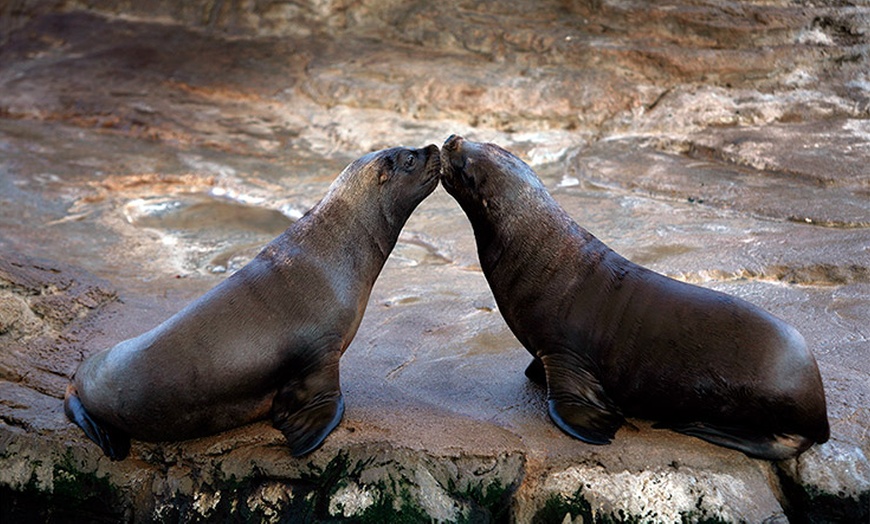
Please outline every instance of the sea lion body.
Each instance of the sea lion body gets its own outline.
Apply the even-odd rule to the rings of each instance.
[[[268,417],[283,432],[294,455],[303,455],[318,447],[341,419],[344,408],[339,382],[339,359],[358,330],[372,287],[410,213],[437,185],[440,161],[436,145],[416,150],[395,148],[366,155],[346,168],[315,207],[262,250],[250,263],[154,329],[86,359],[79,367],[64,399],[67,415],[114,460],[126,457],[130,437],[148,441],[182,440],[212,434]]]
[[[547,386],[550,417],[564,432],[590,443],[607,444],[628,415],[657,421],[659,425],[766,459],[788,458],[829,437],[825,398],[818,367],[802,336],[790,325],[743,299],[668,278],[628,261],[582,228],[554,201],[531,168],[510,153],[492,144],[478,144],[453,136],[442,146],[443,184],[464,209],[474,229],[481,265],[506,324],[535,358],[527,370],[528,377]]]

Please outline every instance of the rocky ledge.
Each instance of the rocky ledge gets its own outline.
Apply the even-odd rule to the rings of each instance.
[[[867,522],[870,517],[870,269],[870,4],[863,2],[720,1],[626,2],[382,2],[373,0],[316,2],[101,2],[17,0],[0,7],[0,519],[12,521],[180,521],[711,522]],[[291,458],[279,433],[264,422],[188,443],[134,443],[130,459],[111,463],[64,418],[60,401],[68,378],[84,357],[154,326],[249,260],[256,250],[315,203],[342,165],[374,148],[440,143],[451,133],[500,143],[532,163],[556,198],[578,222],[628,258],[666,274],[746,298],[799,327],[818,358],[828,398],[832,439],[791,461],[767,463],[632,419],[608,447],[589,446],[562,435],[545,416],[545,393],[522,376],[530,357],[506,328],[479,269],[469,226],[457,205],[440,188],[422,204],[407,226],[372,295],[363,324],[341,363],[347,416],[321,449],[302,459]]]

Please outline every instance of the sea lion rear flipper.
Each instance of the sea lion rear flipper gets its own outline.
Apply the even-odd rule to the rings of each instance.
[[[128,455],[131,443],[128,435],[121,431],[109,425],[99,423],[90,416],[78,396],[74,386],[70,384],[67,389],[64,401],[64,410],[67,418],[81,428],[87,437],[100,446],[106,456],[115,461],[123,460]]]
[[[318,448],[329,434],[341,421],[345,407],[338,379],[338,363],[337,358],[335,364],[324,366],[308,375],[294,378],[286,383],[278,392],[273,400],[271,415],[274,427],[282,431],[290,446],[292,455],[297,457],[302,456]]]
[[[652,426],[658,429],[668,429],[705,440],[714,444],[742,451],[749,456],[769,460],[781,460],[793,457],[808,449],[813,443],[812,439],[799,435],[791,435],[765,434],[749,429],[719,426],[701,422],[679,423],[670,423],[660,422]]]
[[[562,430],[570,436],[591,444],[608,444],[624,421],[622,414],[613,402],[608,397],[597,378],[569,358],[567,363],[557,357],[545,357],[544,365],[548,389],[548,408],[551,419]]]

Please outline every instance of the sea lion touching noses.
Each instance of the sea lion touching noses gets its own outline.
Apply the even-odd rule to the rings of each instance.
[[[412,210],[437,187],[440,168],[439,149],[433,145],[420,149],[393,148],[366,155],[349,165],[332,184],[322,201],[268,245],[250,263],[154,329],[88,358],[79,366],[65,396],[65,413],[114,461],[127,457],[131,438],[149,441],[183,440],[216,433],[268,417],[287,439],[292,455],[301,456],[317,448],[341,420],[344,407],[339,381],[339,359],[357,332],[373,285]]]
[[[802,336],[790,325],[754,305],[733,296],[668,278],[622,258],[579,225],[556,203],[532,169],[513,154],[493,144],[474,143],[452,135],[442,147],[442,184],[461,206],[473,226],[480,263],[504,319],[516,337],[534,357],[525,374],[547,387],[550,418],[566,433],[591,444],[609,444],[626,415],[655,420],[656,424],[761,458],[776,460],[792,457],[829,438],[825,397],[818,367]]]

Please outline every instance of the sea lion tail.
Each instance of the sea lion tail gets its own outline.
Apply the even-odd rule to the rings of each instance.
[[[74,385],[70,384],[67,388],[64,401],[64,410],[67,418],[81,428],[87,437],[100,446],[106,456],[115,461],[123,460],[129,454],[130,446],[130,437],[121,431],[109,425],[99,423],[87,412],[78,395]]]

